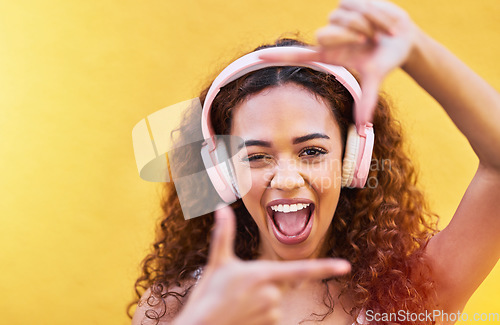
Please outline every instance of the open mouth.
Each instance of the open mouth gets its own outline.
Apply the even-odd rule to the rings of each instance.
[[[268,225],[270,225],[275,236],[281,243],[290,245],[294,244],[298,244],[306,240],[311,233],[314,217],[315,204],[311,202],[298,202],[300,203],[286,204],[269,204],[267,207]]]

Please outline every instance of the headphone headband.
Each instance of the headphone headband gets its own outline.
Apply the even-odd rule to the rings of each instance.
[[[208,91],[207,95],[204,102],[201,119],[202,133],[212,150],[215,146],[213,140],[214,132],[212,124],[210,120],[210,112],[213,101],[221,88],[233,81],[251,72],[269,67],[286,66],[300,66],[310,68],[314,70],[327,73],[333,75],[349,92],[352,96],[355,103],[359,102],[361,95],[361,88],[354,76],[343,67],[331,65],[319,62],[313,61],[281,62],[272,62],[261,59],[260,55],[266,53],[273,53],[286,54],[293,50],[294,54],[298,51],[309,52],[313,52],[313,50],[307,48],[295,46],[288,46],[284,47],[275,47],[267,48],[255,51],[241,57],[230,64],[216,77]]]
[[[253,52],[238,59],[226,67],[216,78],[209,89],[202,109],[201,124],[204,141],[201,145],[200,153],[207,174],[219,198],[228,203],[234,202],[248,192],[248,188],[240,189],[232,167],[230,152],[226,147],[224,139],[214,134],[210,118],[210,110],[214,99],[222,87],[242,76],[251,72],[268,67],[289,66],[301,66],[333,75],[351,94],[356,105],[360,102],[361,90],[357,81],[345,68],[313,61],[305,62],[272,62],[261,60],[260,55],[266,53],[274,53],[285,54],[301,52],[308,53],[313,50],[301,47],[272,47]],[[168,145],[168,125],[171,121],[174,112],[181,116],[180,109],[187,106],[196,105],[202,106],[198,98],[174,105],[150,115],[135,126],[132,132],[134,151],[139,172],[142,178],[149,181],[170,181],[167,164],[172,162],[169,157],[176,155],[170,151],[167,155]],[[342,168],[342,187],[364,187],[368,176],[374,140],[374,134],[372,124],[368,122],[358,128],[354,125],[349,126]],[[192,186],[192,182],[204,176],[199,173],[188,175],[179,174],[172,172],[172,179],[176,184],[177,192],[185,217],[190,218],[198,216],[208,212],[217,200],[210,189],[205,197],[207,203],[202,210],[189,208],[189,204],[181,204],[189,201],[192,197],[184,197],[179,189],[183,186]],[[248,178],[241,184],[250,184],[248,172],[238,175],[243,179]],[[199,146],[198,139],[194,139],[193,145]],[[360,112],[354,111],[355,119]],[[184,180],[190,175],[189,181]],[[177,170],[182,171],[184,166]],[[194,111],[200,112],[199,108]]]

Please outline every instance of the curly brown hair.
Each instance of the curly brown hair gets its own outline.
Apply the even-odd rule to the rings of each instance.
[[[393,118],[388,101],[380,95],[373,119],[376,134],[372,160],[368,186],[364,188],[343,188],[327,236],[324,249],[326,256],[344,258],[352,264],[351,274],[339,278],[323,280],[327,289],[324,295],[324,303],[329,310],[321,315],[312,312],[322,320],[334,311],[333,300],[328,288],[327,281],[337,281],[341,288],[339,297],[348,293],[353,300],[353,307],[348,312],[355,318],[363,308],[379,313],[396,313],[400,310],[423,312],[434,307],[434,288],[424,250],[428,241],[437,231],[437,215],[431,212],[427,205],[422,191],[417,188],[417,172],[404,147],[401,123]],[[142,274],[135,283],[136,299],[129,305],[128,312],[137,304],[148,303],[152,308],[146,312],[146,318],[158,321],[168,313],[165,301],[167,297],[177,298],[180,306],[192,287],[192,274],[206,265],[212,227],[214,220],[213,212],[190,220],[184,219],[175,188],[173,183],[165,183],[162,207],[163,211],[151,253],[142,261]],[[307,68],[286,66],[265,68],[248,74],[223,87],[212,104],[211,119],[217,134],[229,134],[233,107],[249,96],[269,87],[290,83],[298,84],[329,103],[340,127],[344,144],[348,125],[352,120],[353,99],[348,91],[331,75]],[[234,252],[244,261],[258,258],[259,230],[240,199],[232,205],[237,217],[237,232]],[[177,131],[180,140],[185,135],[200,131],[201,111],[189,111]],[[288,38],[281,38],[271,45],[260,46],[254,50],[274,46],[306,46],[303,42]],[[183,152],[184,161],[200,160],[199,170],[203,170],[199,148]],[[191,197],[193,206],[201,203],[197,199],[203,186],[193,181]],[[141,297],[148,288],[152,290],[149,297],[140,302]],[[208,86],[199,96],[202,103],[208,90]],[[180,292],[168,290],[173,286],[184,287]],[[196,182],[208,182],[206,178]]]

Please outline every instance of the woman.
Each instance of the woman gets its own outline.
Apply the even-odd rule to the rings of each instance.
[[[251,188],[231,208],[220,209],[215,213],[216,221],[212,237],[213,214],[185,221],[173,185],[168,185],[163,206],[165,216],[160,225],[153,252],[144,261],[144,273],[136,283],[140,300],[132,323],[197,324],[291,324],[320,322],[330,324],[375,323],[454,323],[452,319],[433,317],[413,318],[435,309],[450,314],[461,311],[469,298],[496,263],[500,254],[500,222],[495,215],[495,202],[500,196],[500,152],[492,145],[500,141],[500,95],[451,54],[417,28],[404,11],[389,2],[345,0],[330,16],[329,25],[318,31],[316,50],[264,54],[262,60],[282,62],[315,61],[355,69],[361,77],[362,96],[356,101],[354,92],[327,73],[308,68],[291,66],[263,68],[238,78],[221,89],[211,106],[209,120],[216,134],[228,134],[245,139],[247,155],[235,163],[236,176],[247,167],[251,172]],[[399,65],[438,101],[469,141],[481,163],[449,226],[437,234],[433,215],[427,208],[422,195],[417,188],[414,170],[402,147],[401,128],[392,117],[387,102],[377,96],[379,84],[388,73]],[[372,121],[375,134],[372,159],[379,167],[371,169],[368,178],[377,181],[362,188],[341,187],[337,180],[342,177],[340,162],[345,154],[348,124],[365,125]],[[180,127],[180,137],[199,125],[201,112],[193,112]],[[276,46],[299,45],[296,41],[283,39]],[[193,183],[193,197],[197,198],[196,190],[204,186]],[[185,152],[186,161],[200,152]],[[390,313],[398,314],[398,319],[383,319]],[[295,210],[292,219],[284,216],[291,210]],[[332,256],[348,260],[350,266]],[[199,97],[204,101],[208,89]],[[355,115],[354,121],[352,107],[355,100]],[[325,186],[322,180],[332,180]]]

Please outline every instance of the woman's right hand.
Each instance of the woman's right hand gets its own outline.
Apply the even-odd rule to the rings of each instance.
[[[338,8],[330,13],[328,24],[316,32],[317,44],[312,52],[265,53],[259,57],[265,60],[282,62],[315,61],[342,66],[352,69],[358,72],[361,78],[362,95],[356,107],[356,122],[358,126],[373,121],[373,113],[378,101],[379,88],[386,76],[394,69],[407,63],[415,49],[417,39],[421,32],[406,11],[394,4],[384,0],[341,0]]]
[[[254,325],[275,324],[279,323],[281,317],[280,308],[284,285],[293,285],[305,280],[317,280],[345,274],[351,269],[348,262],[338,259],[323,259],[292,261],[243,261],[236,257],[233,248],[236,224],[234,213],[231,208],[226,207],[215,211],[216,221],[211,244],[208,263],[203,272],[202,278],[189,297],[186,304],[176,319],[175,324],[189,325],[194,324],[215,325],[250,324]]]

